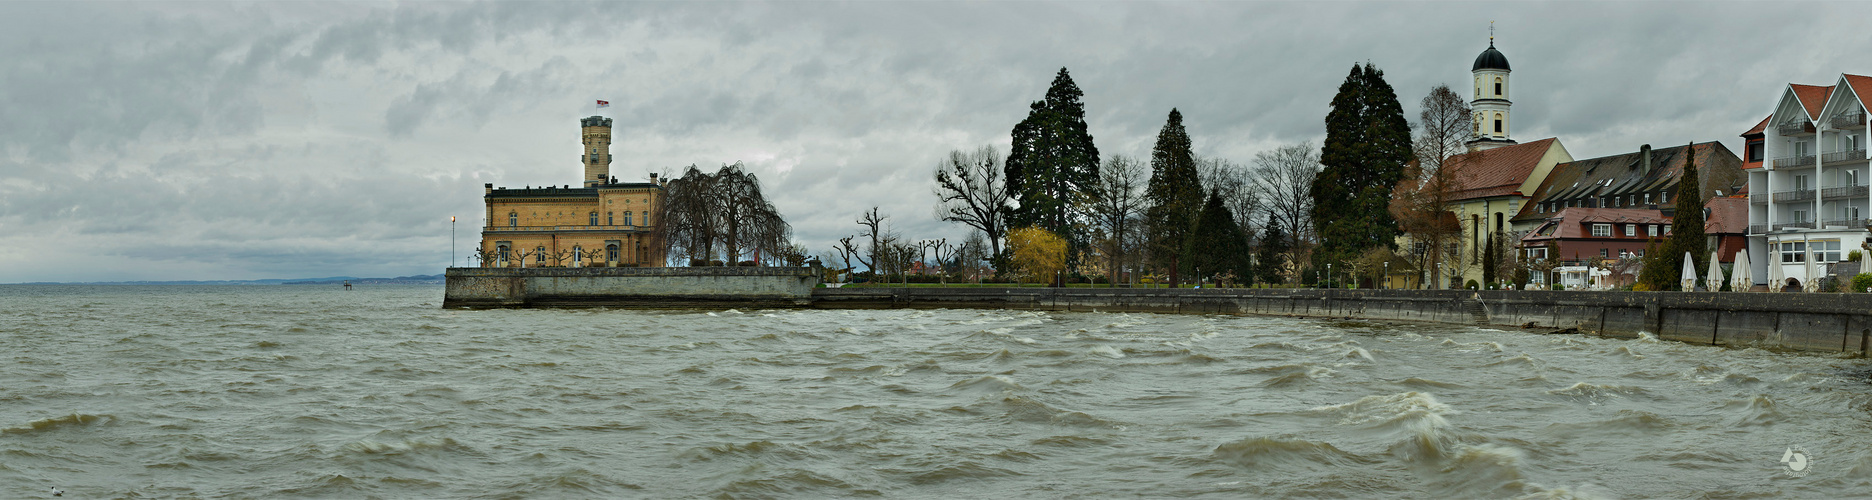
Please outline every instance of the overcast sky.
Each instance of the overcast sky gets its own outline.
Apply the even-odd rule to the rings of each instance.
[[[740,3],[166,3],[0,2],[0,282],[275,278],[436,274],[451,260],[450,215],[460,216],[457,261],[479,240],[483,183],[512,187],[579,183],[578,118],[595,114],[615,118],[613,176],[633,180],[686,166],[746,162],[807,246],[823,254],[838,237],[856,232],[856,214],[875,204],[907,238],[962,238],[964,227],[933,220],[932,170],[947,151],[993,144],[1005,152],[1011,129],[1064,66],[1085,93],[1088,123],[1101,153],[1145,157],[1170,108],[1180,108],[1198,154],[1248,163],[1258,151],[1321,138],[1329,101],[1354,63],[1369,61],[1384,70],[1414,123],[1420,98],[1439,82],[1466,93],[1470,68],[1496,21],[1498,47],[1513,64],[1513,138],[1524,142],[1556,135],[1577,159],[1636,151],[1638,146],[1718,140],[1739,152],[1739,134],[1768,114],[1787,82],[1831,85],[1839,73],[1872,74],[1866,3],[1488,2]]]

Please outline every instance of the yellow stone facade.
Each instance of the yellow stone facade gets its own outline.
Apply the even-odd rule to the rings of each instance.
[[[581,161],[586,175],[581,187],[529,187],[518,189],[496,188],[491,184],[484,185],[485,219],[480,247],[483,267],[664,267],[667,248],[657,236],[655,220],[667,180],[658,180],[653,173],[650,182],[620,183],[609,175],[611,119],[595,116],[581,119]]]

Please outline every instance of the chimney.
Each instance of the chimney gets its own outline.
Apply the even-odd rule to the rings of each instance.
[[[1641,165],[1641,174],[1649,174],[1652,169],[1652,162],[1651,147],[1648,143],[1641,146],[1639,153],[1641,157],[1640,161]]]
[[[493,184],[489,183],[484,184],[484,190],[485,188],[484,194],[490,194],[493,190]]]

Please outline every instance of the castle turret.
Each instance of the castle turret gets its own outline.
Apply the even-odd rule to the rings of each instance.
[[[608,183],[609,175],[609,166],[612,160],[610,152],[612,120],[598,115],[581,119],[583,151],[580,158],[584,166],[583,186],[592,187]]]

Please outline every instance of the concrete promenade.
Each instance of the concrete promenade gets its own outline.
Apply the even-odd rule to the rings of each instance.
[[[1643,331],[1665,339],[1696,344],[1866,354],[1872,338],[1872,294],[1522,291],[1253,289],[958,288],[843,288],[813,290],[812,306],[818,308],[996,308],[1067,311],[1118,311],[1217,314],[1246,314],[1415,321],[1538,328],[1541,333],[1576,327],[1583,333],[1634,339]]]
[[[450,268],[445,271],[444,308],[599,307],[671,308],[698,307],[803,307],[810,304],[812,290],[818,283],[818,270],[808,267],[703,267],[613,268],[594,267],[590,268]]]

